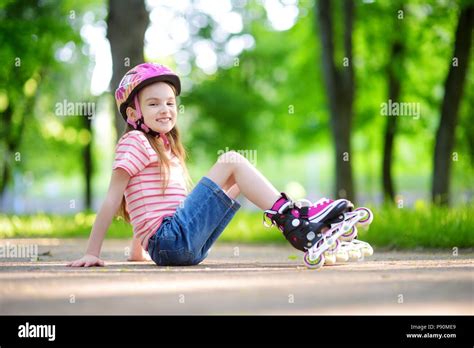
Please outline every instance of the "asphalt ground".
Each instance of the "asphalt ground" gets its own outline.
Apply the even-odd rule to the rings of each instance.
[[[101,257],[106,263],[106,267],[80,268],[65,267],[67,262],[81,257],[86,247],[87,239],[5,239],[0,241],[4,251],[12,246],[37,247],[39,256],[37,260],[15,258],[4,253],[0,259],[0,315],[93,314],[213,314],[342,315],[400,314],[405,315],[474,315],[474,253],[473,249],[455,250],[386,251],[375,248],[375,254],[362,261],[337,264],[317,270],[306,269],[302,261],[302,255],[288,245],[264,245],[229,243],[216,243],[206,260],[197,266],[179,267],[158,267],[152,261],[138,262],[126,262],[129,240],[105,240]]]

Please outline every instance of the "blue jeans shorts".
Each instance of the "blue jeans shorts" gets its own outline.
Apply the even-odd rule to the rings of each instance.
[[[165,217],[155,234],[149,239],[148,252],[153,261],[159,266],[182,266],[198,264],[206,258],[209,250],[231,220],[240,207],[239,203],[231,198],[215,183],[207,177],[203,177],[177,210],[174,215]]]

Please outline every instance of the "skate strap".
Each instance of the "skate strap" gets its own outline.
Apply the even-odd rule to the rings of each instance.
[[[264,213],[266,213],[274,215],[278,213],[278,211],[270,210],[265,210]]]
[[[270,214],[274,215],[278,213],[278,212],[271,210],[265,210],[263,216],[263,225],[266,227],[270,227],[274,225],[276,223],[266,214]],[[266,217],[269,218],[270,222],[271,223],[268,223]]]
[[[286,202],[278,209],[277,213],[281,213],[285,211],[288,207],[293,207],[294,203],[292,201],[288,201]]]
[[[307,218],[309,217],[308,212],[309,214],[309,207],[305,206],[299,209],[300,213],[300,217],[303,218]]]

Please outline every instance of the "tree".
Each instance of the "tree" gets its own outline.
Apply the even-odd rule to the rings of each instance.
[[[317,19],[319,24],[322,47],[323,74],[328,97],[331,117],[331,127],[335,145],[336,196],[342,197],[352,200],[355,196],[350,155],[351,157],[351,131],[354,94],[354,74],[352,60],[352,34],[354,10],[354,4],[352,0],[342,1],[342,10],[344,23],[343,36],[343,58],[339,65],[335,63],[335,47],[333,27],[333,17],[329,0],[320,0],[315,8],[317,12]]]
[[[400,25],[401,21],[398,17],[394,19],[396,22],[394,29],[389,62],[387,69],[388,81],[388,99],[398,103],[401,93],[401,81],[404,49],[402,25]],[[397,128],[397,117],[393,117],[387,116],[387,119],[385,127],[385,132],[383,154],[383,167],[382,178],[384,198],[385,201],[393,201],[395,196],[395,191],[393,182],[392,171],[393,155],[394,141]],[[398,11],[404,11],[403,7]]]
[[[144,0],[117,1],[109,0],[109,11],[107,21],[107,36],[111,47],[113,67],[113,74],[111,82],[111,90],[114,92],[123,76],[131,67],[144,62],[144,35],[149,23],[149,15],[145,6]],[[124,129],[124,123],[121,114],[116,109],[115,125],[118,137]]]
[[[84,181],[84,206],[87,210],[92,208],[92,177],[94,169],[93,163],[92,146],[92,142],[88,141],[82,148],[83,167]],[[91,114],[87,114],[88,117],[81,117],[82,121],[82,127],[88,131],[88,133],[92,135],[92,125]],[[96,103],[96,101],[93,102]]]
[[[21,146],[25,129],[25,122],[29,127],[33,121],[32,115],[38,94],[38,85],[47,75],[58,69],[58,63],[54,60],[55,47],[68,41],[79,41],[78,36],[74,31],[69,20],[67,9],[67,3],[60,6],[55,4],[41,1],[17,2],[11,1],[2,4],[0,15],[0,42],[2,42],[2,48],[0,52],[0,61],[5,62],[0,67],[0,96],[5,98],[7,106],[0,111],[0,118],[2,125],[0,132],[0,153],[2,154],[0,164],[0,197],[2,197],[8,185],[11,181],[14,169],[21,166],[22,155],[18,150]],[[52,31],[56,35],[51,35]]]
[[[463,91],[469,63],[469,54],[472,43],[472,34],[474,23],[474,6],[470,5],[461,9],[455,35],[454,52],[447,77],[445,81],[445,92],[441,107],[441,116],[436,135],[436,142],[434,152],[434,163],[432,187],[432,198],[434,203],[444,205],[449,205],[449,193],[452,153],[454,143],[456,126],[458,121],[458,112]]]

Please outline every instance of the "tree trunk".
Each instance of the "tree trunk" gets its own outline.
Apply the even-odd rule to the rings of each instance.
[[[84,205],[86,210],[92,210],[92,176],[93,170],[92,147],[92,126],[91,128],[92,123],[90,117],[82,117],[83,121],[84,128],[88,130],[91,135],[91,140],[84,147],[82,151],[83,155],[84,172],[84,181],[85,185],[84,198]]]
[[[0,199],[2,199],[11,176],[10,169],[12,158],[13,152],[12,154],[13,146],[12,137],[10,132],[6,131],[11,128],[13,113],[11,102],[3,113],[2,111],[2,121],[4,129],[2,131],[2,135],[3,142],[2,146],[4,147],[5,154],[2,160],[2,175],[0,185]]]
[[[111,47],[113,66],[113,74],[111,82],[111,91],[114,92],[123,76],[131,67],[144,62],[144,36],[149,23],[149,15],[145,6],[144,0],[129,0],[125,1],[109,0],[109,11],[107,21],[107,36]],[[126,127],[122,117],[115,107],[115,125],[118,137],[120,137]]]
[[[404,46],[402,40],[400,21],[399,19],[395,19],[396,22],[394,36],[391,49],[390,61],[388,67],[388,99],[394,102],[400,102],[401,80],[402,65]],[[394,140],[397,128],[397,117],[393,116],[387,115],[384,143],[383,158],[383,169],[382,178],[384,197],[384,202],[394,202],[395,195],[395,191],[393,182],[392,171],[393,156]]]
[[[455,130],[458,119],[458,112],[462,95],[469,62],[469,53],[472,42],[472,36],[474,16],[474,6],[471,5],[461,10],[455,36],[454,56],[450,63],[450,67],[445,84],[445,93],[441,109],[441,117],[436,136],[436,141],[434,153],[434,165],[432,189],[432,198],[434,203],[442,205],[449,205],[449,194],[452,153],[455,137]],[[452,60],[457,59],[457,62]]]
[[[331,128],[335,143],[336,189],[336,196],[353,200],[355,195],[353,184],[351,161],[351,144],[350,140],[352,117],[352,109],[354,94],[354,77],[352,61],[352,33],[354,10],[354,5],[352,0],[342,1],[342,6],[344,18],[344,48],[345,60],[338,67],[334,62],[334,38],[332,24],[332,14],[329,0],[320,0],[316,8],[322,46],[322,51],[323,73],[328,96],[331,118]]]

